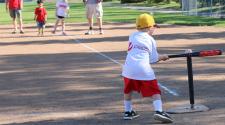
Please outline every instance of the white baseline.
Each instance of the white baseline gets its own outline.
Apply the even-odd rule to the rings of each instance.
[[[76,39],[75,39],[71,37],[71,39],[77,43],[78,43],[84,47],[100,55],[113,62],[121,66],[121,67],[124,65],[122,64],[116,60],[115,60],[112,58],[106,55],[91,47],[81,42],[80,40]],[[163,85],[160,83],[159,82],[159,86],[170,94],[174,96],[178,96],[180,95],[176,92]]]

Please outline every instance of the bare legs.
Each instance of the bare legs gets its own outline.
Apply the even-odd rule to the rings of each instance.
[[[59,22],[61,22],[62,30],[62,34],[65,35],[66,35],[65,28],[65,20],[63,19],[57,19],[55,23],[54,30],[52,32],[54,35],[56,31],[58,26]]]
[[[93,18],[88,18],[89,30],[86,34],[85,32],[86,35],[93,34],[94,34],[93,31]],[[102,18],[97,18],[97,20],[96,18],[99,29],[99,34],[103,34],[102,25]]]
[[[18,29],[17,26],[17,22],[16,18],[12,18],[13,20],[13,25],[14,31],[11,33],[15,34],[16,33]],[[19,25],[20,33],[23,34],[24,32],[23,31],[23,27],[22,18],[18,18]]]

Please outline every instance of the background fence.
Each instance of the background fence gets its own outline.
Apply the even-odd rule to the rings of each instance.
[[[184,14],[188,15],[205,16],[210,16],[218,18],[224,18],[225,16],[225,0],[182,0],[182,10]]]

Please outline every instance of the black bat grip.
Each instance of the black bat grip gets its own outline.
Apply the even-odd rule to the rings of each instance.
[[[173,58],[186,57],[188,55],[186,54],[178,54],[176,55],[168,55],[169,58]]]

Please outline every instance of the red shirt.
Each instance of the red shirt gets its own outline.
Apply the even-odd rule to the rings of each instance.
[[[37,16],[36,21],[41,22],[45,22],[45,17],[47,14],[46,10],[43,6],[42,8],[38,7],[35,9],[35,15]]]
[[[21,9],[21,0],[7,0],[9,8],[10,9]]]

